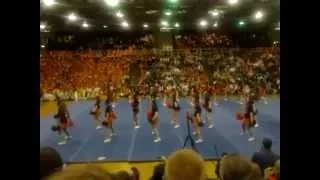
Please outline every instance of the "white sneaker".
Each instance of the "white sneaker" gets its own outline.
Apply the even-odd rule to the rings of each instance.
[[[173,124],[176,122],[172,121],[169,123]]]
[[[215,126],[212,124],[207,127],[210,129],[214,127]]]
[[[104,141],[104,143],[110,143],[111,142],[111,138],[106,138]]]
[[[203,141],[203,139],[201,138],[199,139],[198,139],[194,142],[198,143],[202,143]]]
[[[156,132],[152,131],[152,135],[155,135],[155,133]]]
[[[58,142],[58,145],[64,145],[68,142],[65,140]]]
[[[259,124],[256,123],[254,126],[255,128],[259,127]]]
[[[138,125],[137,125],[133,128],[138,129],[141,127]]]
[[[96,130],[101,129],[103,127],[99,125],[96,127]]]
[[[253,137],[251,137],[247,140],[250,142],[255,140],[255,138]]]
[[[244,103],[241,101],[238,103],[242,105]]]
[[[177,124],[173,127],[175,128],[179,128],[180,126],[181,125]]]
[[[154,143],[157,143],[161,141],[161,138],[156,138],[154,141]]]
[[[195,135],[196,133],[197,132],[193,131],[192,134]]]

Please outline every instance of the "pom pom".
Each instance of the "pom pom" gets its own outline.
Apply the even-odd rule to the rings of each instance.
[[[73,120],[69,119],[67,125],[67,127],[73,127],[74,125],[74,124]]]
[[[244,116],[239,112],[237,112],[236,115],[236,119],[239,120],[243,120],[244,118]]]
[[[152,120],[152,113],[153,112],[149,111],[147,113],[147,118],[149,121]]]

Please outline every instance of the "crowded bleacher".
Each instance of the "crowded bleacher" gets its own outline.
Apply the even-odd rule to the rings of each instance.
[[[224,1],[212,1],[168,0],[162,1],[140,0],[114,0],[92,1],[40,0],[40,111],[46,104],[46,114],[39,118],[44,122],[40,128],[40,179],[57,180],[254,180],[280,180],[280,156],[277,152],[280,142],[280,135],[277,131],[281,117],[263,117],[260,129],[256,128],[254,132],[257,138],[252,137],[250,128],[258,127],[257,117],[258,111],[254,103],[264,99],[264,110],[268,108],[265,97],[278,98],[280,94],[280,44],[278,36],[280,29],[280,16],[278,7],[271,1],[240,2],[236,0]],[[200,148],[214,147],[215,153],[197,150],[196,146],[199,142],[207,145]],[[275,107],[263,115],[272,116],[279,111]],[[200,134],[201,127],[206,140],[205,144]],[[187,136],[183,146],[181,133]],[[161,115],[161,128],[156,127]],[[164,134],[161,142],[158,129]],[[192,148],[185,148],[189,139]],[[140,117],[143,122],[138,134]],[[213,114],[219,108],[222,115]],[[210,126],[205,126],[211,121],[215,121]],[[216,148],[221,144],[221,153]],[[68,133],[68,127],[75,128]],[[179,114],[180,108],[186,110]],[[149,158],[155,154],[161,156]],[[72,103],[72,110],[67,110]],[[142,160],[134,157],[140,155]],[[225,152],[233,150],[240,152]],[[277,129],[272,131],[269,127]]]

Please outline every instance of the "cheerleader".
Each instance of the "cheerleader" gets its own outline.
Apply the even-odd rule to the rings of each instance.
[[[249,136],[248,141],[254,141],[255,139],[252,134],[251,132],[251,128],[255,125],[254,110],[254,103],[253,98],[254,97],[250,96],[246,98],[245,111],[241,126],[242,128],[241,136],[242,135],[247,132],[248,138]]]
[[[173,90],[172,99],[171,103],[170,104],[171,106],[170,107],[172,111],[172,117],[171,124],[175,125],[174,126],[174,128],[179,128],[180,126],[178,120],[178,115],[180,110],[180,106],[178,102],[179,102],[178,99],[178,94],[177,90]]]
[[[160,134],[159,136],[159,131],[157,127],[157,125],[159,121],[159,117],[158,106],[156,102],[156,97],[153,96],[152,99],[151,103],[151,107],[147,114],[147,118],[151,125],[152,129],[152,135],[156,136],[155,137],[154,142],[157,143],[161,141]]]
[[[208,126],[208,128],[213,128],[214,126],[212,120],[212,107],[211,94],[209,90],[210,89],[206,90],[206,91],[204,95],[203,107],[205,110],[205,122]]]
[[[63,145],[67,143],[67,140],[71,139],[71,137],[67,130],[68,127],[72,126],[72,121],[70,120],[70,116],[65,104],[66,103],[60,102],[58,107],[58,111],[56,115],[54,116],[58,121],[56,125],[52,127],[53,132],[54,131],[57,131],[60,137],[60,143],[59,141],[58,145]]]
[[[130,100],[131,105],[133,113],[133,116],[134,128],[138,129],[139,127],[140,129],[139,120],[139,111],[140,107],[139,109],[140,104],[138,94],[139,93],[135,92],[132,98],[132,100]]]
[[[100,107],[100,103],[101,101],[100,96],[98,96],[96,97],[96,101],[94,105],[94,106],[91,111],[90,114],[91,115],[93,116],[93,120],[94,120],[96,124],[96,128],[97,130],[102,128],[101,123],[100,125],[100,121],[99,119],[101,111]]]
[[[104,120],[102,124],[105,128],[106,126],[106,137],[104,141],[104,143],[110,143],[112,139],[112,135],[113,136],[115,135],[113,127],[113,122],[116,118],[116,114],[113,108],[111,101],[107,99],[106,102],[105,116]]]
[[[193,133],[196,137],[196,143],[202,143],[203,141],[200,129],[201,126],[202,128],[203,124],[201,121],[201,110],[202,112],[199,100],[196,100],[194,103],[194,112],[192,120],[193,128]]]

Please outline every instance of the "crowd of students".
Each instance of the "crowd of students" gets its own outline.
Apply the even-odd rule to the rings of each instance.
[[[139,50],[132,48],[122,50],[107,50],[65,51],[49,51],[44,53],[40,61],[40,84],[41,92],[46,93],[53,93],[57,91],[72,96],[76,90],[80,94],[93,94],[94,89],[103,89],[106,84],[112,84],[126,95],[125,90],[130,84],[137,84],[137,82],[132,82],[133,78],[140,80],[147,75],[148,81],[142,81],[148,85],[152,82],[165,86],[165,82],[171,80],[180,87],[194,85],[200,86],[209,83],[215,84],[217,94],[223,95],[227,94],[231,95],[236,94],[246,85],[253,89],[258,88],[268,94],[279,93],[280,87],[280,61],[279,48],[234,49],[218,48],[220,49],[186,49],[174,51],[148,50]]]
[[[271,151],[270,139],[264,139],[262,149],[254,154],[252,160],[251,160],[246,157],[236,153],[228,154],[224,154],[215,167],[215,176],[221,180],[259,180],[263,179],[268,180],[280,180],[280,157]],[[142,174],[145,172],[140,172],[135,166],[115,173],[110,173],[102,168],[98,165],[93,165],[89,164],[85,166],[69,166],[63,165],[63,162],[58,152],[52,148],[45,147],[40,149],[40,179],[59,180],[68,179],[72,180],[75,179],[79,180],[86,179],[111,180],[140,180],[140,173]],[[149,179],[152,180],[183,180],[187,179],[198,180],[210,180],[207,176],[208,171],[213,171],[206,168],[204,159],[200,154],[190,149],[181,149],[168,156],[168,158],[162,157],[163,162],[161,162],[154,167],[153,174]]]

